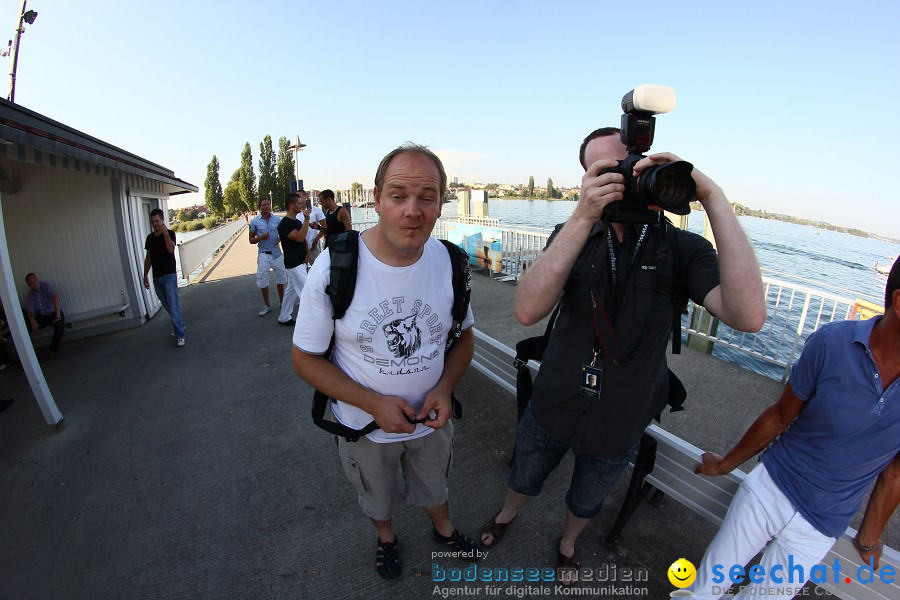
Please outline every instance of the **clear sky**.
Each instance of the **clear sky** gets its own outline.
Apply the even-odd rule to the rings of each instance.
[[[674,112],[658,117],[654,151],[672,151],[717,180],[732,200],[751,207],[827,221],[895,237],[900,236],[900,199],[894,177],[900,166],[892,150],[900,136],[896,107],[900,92],[900,3],[890,0],[773,2],[539,1],[321,1],[28,0],[39,16],[22,37],[15,100],[24,106],[164,166],[201,189],[201,194],[173,197],[171,207],[201,202],[207,165],[214,154],[220,158],[223,187],[238,166],[244,142],[251,142],[256,173],[260,142],[265,135],[299,137],[309,146],[298,157],[306,188],[346,188],[355,180],[370,188],[379,159],[407,139],[429,146],[444,159],[449,176],[465,181],[544,184],[549,176],[557,186],[579,186],[582,172],[576,153],[584,135],[598,126],[619,125],[621,96],[640,83],[673,86],[679,102]],[[6,0],[0,19],[12,32],[20,0]]]

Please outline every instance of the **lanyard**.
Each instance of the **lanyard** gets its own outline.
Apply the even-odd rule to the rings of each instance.
[[[590,366],[596,366],[596,361],[600,351],[617,365],[619,356],[616,336],[612,321],[603,304],[598,298],[592,285],[591,292],[593,324],[596,336],[594,347],[593,360]],[[647,233],[649,225],[645,224],[636,243],[631,261],[623,279],[623,289],[619,289],[618,282],[617,259],[612,241],[612,225],[607,230],[607,241],[609,250],[611,275],[614,288],[612,292],[613,304],[610,308],[610,314],[615,318],[619,302],[624,294],[624,284],[637,260],[639,251]],[[602,318],[598,320],[598,312]]]
[[[611,224],[607,230],[607,242],[609,250],[611,274],[614,285],[617,285],[618,281],[617,274],[617,260],[612,240],[613,228]],[[633,265],[649,227],[649,225],[645,224],[642,229],[634,249],[631,263],[629,265],[629,272]]]

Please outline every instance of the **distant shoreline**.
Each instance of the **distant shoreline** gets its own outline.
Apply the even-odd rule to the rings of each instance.
[[[833,225],[827,222],[803,218],[760,210],[752,209],[739,203],[732,203],[736,216],[746,216],[778,221],[813,227],[821,229],[889,242],[900,245],[900,239],[890,237],[854,228]],[[565,198],[519,197],[491,197],[490,200],[520,200],[556,202],[575,202],[576,200]],[[691,202],[692,210],[704,212],[702,206],[699,202]],[[452,198],[447,202],[455,202],[456,198]]]

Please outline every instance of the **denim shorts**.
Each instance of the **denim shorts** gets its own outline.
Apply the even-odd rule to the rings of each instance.
[[[544,482],[569,450],[569,445],[554,438],[536,422],[529,404],[518,425],[516,435],[516,445],[512,469],[508,479],[509,488],[522,495],[535,496],[540,494]],[[611,457],[576,455],[573,473],[565,501],[570,512],[577,518],[590,519],[597,515],[607,494],[615,485],[637,450],[639,442],[622,455]]]

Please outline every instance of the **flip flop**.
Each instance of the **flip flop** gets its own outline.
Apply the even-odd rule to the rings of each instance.
[[[490,548],[496,545],[502,538],[507,528],[515,521],[515,517],[510,521],[506,523],[497,523],[496,518],[501,513],[498,512],[485,524],[481,527],[479,539],[483,547]],[[493,536],[490,544],[487,544],[482,541],[485,535]]]
[[[578,578],[578,570],[580,567],[580,559],[578,549],[576,547],[572,557],[567,557],[561,553],[560,549],[561,537],[555,542],[556,558],[556,572],[560,583],[564,586],[570,586],[577,582]],[[572,579],[564,580],[561,575],[567,573],[572,575]]]

